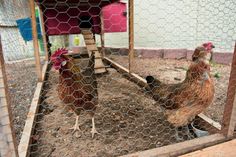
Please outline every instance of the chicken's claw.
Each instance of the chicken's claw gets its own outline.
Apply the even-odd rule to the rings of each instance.
[[[101,134],[95,129],[97,128],[92,128],[91,132],[92,134],[92,138],[94,138],[94,135],[97,134]]]
[[[93,139],[95,134],[100,134],[96,129],[94,119],[94,117],[92,117],[92,127],[91,134],[92,132],[92,137]]]
[[[76,131],[76,137],[80,137],[82,135],[78,135],[78,131],[81,132],[81,130],[80,130],[78,122],[79,116],[76,116],[76,122],[74,126],[70,128],[69,129],[69,130],[73,130],[72,133],[73,135]]]

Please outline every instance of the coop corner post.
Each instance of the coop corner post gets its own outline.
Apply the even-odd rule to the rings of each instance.
[[[9,156],[14,157],[14,156],[18,157],[18,154],[16,142],[16,137],[14,129],[12,122],[13,122],[12,116],[12,112],[10,104],[9,90],[8,88],[5,67],[5,63],[3,54],[2,50],[1,39],[1,35],[0,37],[0,137],[5,137],[6,141],[3,141],[3,139],[1,139],[0,144],[0,156]]]
[[[231,70],[228,87],[226,103],[223,116],[222,131],[223,134],[229,138],[231,138],[233,135],[235,127],[236,119],[236,41],[235,44],[233,58],[231,68]]]
[[[45,23],[43,15],[42,9],[43,8],[39,7],[39,13],[41,24],[42,34],[44,46],[45,56],[45,60],[48,61],[49,59],[48,52],[49,54],[48,50],[47,41],[45,29]]]
[[[32,33],[33,38],[34,52],[36,66],[36,70],[38,78],[38,81],[42,82],[42,71],[40,63],[40,59],[39,48],[38,41],[37,26],[35,11],[35,5],[34,0],[29,0],[30,8],[31,12]]]
[[[101,45],[101,51],[102,57],[105,57],[105,43],[104,39],[105,41],[104,34],[104,22],[102,11],[100,15],[101,25],[101,31],[100,35]]]
[[[134,0],[129,0],[129,72],[131,72],[132,65],[134,57]]]

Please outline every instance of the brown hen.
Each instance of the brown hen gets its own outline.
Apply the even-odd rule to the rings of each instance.
[[[176,84],[165,84],[151,76],[147,76],[146,79],[149,86],[149,90],[154,99],[160,103],[162,107],[166,109],[167,120],[172,124],[177,127],[183,126],[188,124],[192,120],[200,113],[204,111],[213,101],[215,91],[214,87],[214,83],[210,74],[210,67],[208,55],[209,51],[201,51],[198,58],[191,64],[186,74],[186,78],[183,82]]]
[[[95,58],[94,53],[90,56],[88,65],[82,72],[76,63],[75,59],[68,54],[68,50],[64,49],[58,49],[51,57],[51,62],[53,63],[53,67],[57,70],[59,70],[60,75],[59,76],[58,93],[59,97],[63,102],[71,107],[76,114],[76,122],[73,128],[73,132],[80,130],[78,123],[80,112],[83,110],[89,112],[92,117],[92,128],[91,132],[93,138],[95,133],[98,133],[95,127],[94,116],[96,108],[98,102],[97,83],[94,71],[94,62]]]

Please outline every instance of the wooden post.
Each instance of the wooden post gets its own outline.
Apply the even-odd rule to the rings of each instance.
[[[4,56],[3,55],[1,41],[1,35],[0,37],[0,156],[18,156],[17,148],[16,144],[16,140],[14,128],[12,123],[13,121],[12,116],[12,112],[10,104],[10,99],[8,91],[9,91],[8,88],[6,75],[5,68]]]
[[[30,4],[31,15],[32,31],[33,41],[34,49],[34,53],[36,66],[36,70],[38,78],[38,81],[42,82],[42,71],[40,61],[39,47],[38,42],[37,26],[35,11],[35,7],[34,0],[29,0]]]
[[[222,133],[226,136],[230,138],[231,137],[232,137],[234,132],[236,120],[236,42],[235,45],[233,57],[231,68],[231,71],[229,81],[227,94],[227,98],[225,107],[223,116]]]
[[[134,57],[134,0],[129,0],[129,70],[131,73],[132,64]]]
[[[104,31],[104,24],[103,19],[104,21],[103,16],[101,12],[100,16],[101,24],[101,31],[100,35],[101,45],[101,51],[102,57],[105,57],[105,46]]]
[[[47,44],[49,44],[47,42],[45,28],[45,24],[43,14],[41,9],[39,6],[39,10],[40,16],[39,14],[40,18],[42,31],[43,42],[44,44],[45,56],[45,60],[48,61],[49,59],[49,54],[48,56],[49,51],[48,53],[48,48]]]

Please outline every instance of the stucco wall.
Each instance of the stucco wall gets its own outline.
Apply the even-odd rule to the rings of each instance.
[[[206,41],[212,41],[216,46],[215,51],[226,52],[233,52],[234,43],[236,39],[236,0],[162,0],[135,0],[134,10],[135,9],[134,21],[135,35],[135,47],[152,48],[175,48],[179,49],[183,48],[192,49],[198,45]],[[105,33],[105,42],[107,47],[128,47],[128,33]]]

